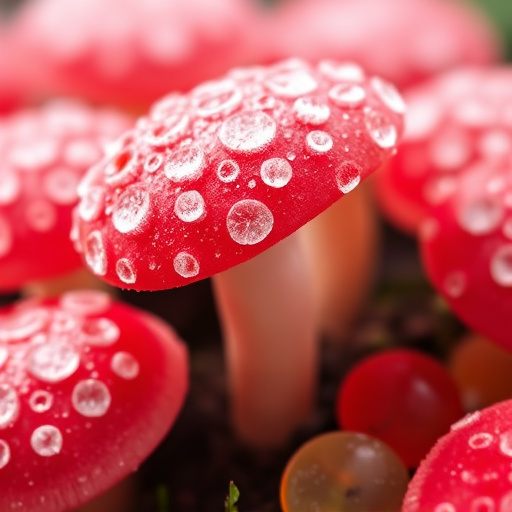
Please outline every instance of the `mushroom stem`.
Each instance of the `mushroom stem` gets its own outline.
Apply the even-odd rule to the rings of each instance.
[[[379,241],[379,232],[378,219],[367,184],[363,183],[357,187],[301,229],[301,235],[304,236],[306,252],[311,265],[315,303],[320,330],[327,340],[337,342],[344,339],[348,330],[358,314],[372,284],[375,274]]]
[[[284,444],[291,434],[311,413],[315,396],[317,365],[317,341],[315,335],[311,277],[300,236],[293,234],[254,258],[212,278],[225,339],[228,377],[234,426],[240,438],[245,442],[256,447],[272,448]]]

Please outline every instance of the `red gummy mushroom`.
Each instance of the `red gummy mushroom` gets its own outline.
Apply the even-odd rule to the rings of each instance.
[[[213,276],[226,337],[228,365],[235,422],[241,437],[255,444],[276,444],[282,442],[290,432],[309,413],[313,397],[316,362],[308,269],[301,250],[300,240],[290,235],[346,193],[382,164],[394,148],[402,128],[402,114],[396,111],[392,87],[378,78],[362,78],[354,82],[345,65],[326,61],[315,67],[294,59],[273,66],[236,69],[223,78],[200,85],[187,95],[170,94],[154,105],[149,115],[139,120],[134,130],[123,135],[118,151],[93,168],[84,180],[76,221],[77,245],[91,271],[117,287],[153,290],[175,287]]]
[[[134,471],[164,437],[180,410],[187,388],[187,362],[186,349],[170,328],[148,314],[120,303],[112,302],[108,295],[97,291],[73,291],[54,299],[22,302],[0,312],[0,485],[0,509],[30,512],[57,512],[73,509],[93,499]]]
[[[512,446],[512,401],[509,400],[466,416],[453,425],[450,432],[440,439],[425,458],[411,481],[403,505],[402,512],[506,512],[512,509],[512,486],[511,482]]]
[[[463,172],[455,183],[454,192],[449,199],[431,211],[421,230],[421,249],[427,272],[434,285],[446,299],[453,310],[469,327],[512,351],[512,231],[512,178],[510,170],[511,160],[505,162],[484,161]]]
[[[17,64],[17,58],[16,50],[10,43],[10,37],[8,33],[8,29],[4,26],[7,23],[0,19],[0,116],[12,111],[21,106],[24,99],[24,94],[22,89],[21,80]]]
[[[405,96],[408,107],[404,137],[397,154],[377,176],[376,189],[378,199],[383,211],[394,225],[410,233],[415,233],[431,207],[444,201],[455,189],[455,178],[458,173],[480,159],[502,161],[508,157],[512,149],[512,68],[504,66],[481,69],[467,68],[446,74],[408,91]]]
[[[236,0],[134,0],[40,0],[27,4],[21,11],[14,28],[23,61],[27,63],[27,75],[45,94],[58,92],[102,102],[106,102],[143,109],[170,90],[187,90],[201,81],[212,78],[249,59],[255,13],[251,7],[251,2]]]
[[[131,120],[123,114],[108,110],[95,110],[80,103],[60,101],[38,108],[22,110],[0,121],[0,291],[14,291],[32,285],[32,293],[51,293],[61,285],[55,282],[50,286],[48,281],[84,268],[69,239],[72,211],[78,202],[77,185],[88,167],[102,156],[105,145],[117,137],[131,125]],[[83,269],[82,274],[91,274]]]

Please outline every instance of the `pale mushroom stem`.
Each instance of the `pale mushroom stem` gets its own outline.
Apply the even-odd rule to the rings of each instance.
[[[367,183],[363,183],[357,187],[303,227],[300,231],[304,238],[307,255],[311,265],[315,306],[320,330],[328,341],[337,342],[344,340],[367,297],[375,276],[379,245],[379,231],[378,218]]]
[[[228,379],[234,427],[241,440],[252,446],[270,448],[283,445],[295,429],[308,418],[312,411],[316,388],[317,366],[317,343],[315,332],[310,272],[300,238],[296,233],[256,257],[214,277],[213,281],[226,347]]]

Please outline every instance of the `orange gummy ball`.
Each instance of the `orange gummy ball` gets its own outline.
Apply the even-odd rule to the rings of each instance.
[[[303,445],[292,457],[288,463],[282,476],[280,492],[281,505],[283,512],[399,512],[407,488],[409,477],[407,470],[397,455],[384,443],[364,434],[345,431],[337,431],[318,436]]]

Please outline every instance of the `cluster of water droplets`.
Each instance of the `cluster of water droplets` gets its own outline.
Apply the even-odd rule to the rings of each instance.
[[[267,198],[297,182],[308,159],[319,162],[315,173],[331,173],[323,180],[342,193],[349,193],[369,170],[365,168],[364,156],[358,148],[361,139],[379,158],[379,165],[394,148],[398,140],[405,104],[394,87],[380,78],[368,78],[362,69],[355,64],[324,61],[314,68],[299,60],[290,60],[273,66],[235,69],[224,78],[202,84],[186,95],[172,93],[154,104],[148,116],[139,120],[134,130],[124,135],[100,167],[80,190],[81,201],[77,211],[77,245],[90,269],[99,276],[112,275],[124,284],[137,284],[142,264],[147,269],[137,254],[123,250],[120,245],[146,233],[150,238],[145,247],[165,243],[165,250],[154,256],[163,262],[152,267],[171,267],[177,275],[186,279],[200,275],[203,255],[200,247],[191,247],[187,238],[214,220],[209,232],[220,233],[239,246],[261,244],[274,229],[276,213]],[[237,199],[233,200],[227,195],[232,189],[237,191]],[[218,208],[226,212],[224,219],[218,220]],[[282,154],[277,154],[284,143],[287,148]],[[112,230],[118,243],[110,241]],[[336,166],[327,164],[336,159]]]
[[[30,441],[33,451],[44,458],[59,454],[65,444],[65,434],[56,424],[60,416],[67,418],[73,411],[83,418],[100,418],[108,413],[112,400],[109,384],[114,379],[129,381],[137,378],[140,371],[139,361],[132,353],[115,348],[121,337],[121,328],[107,316],[111,307],[111,299],[107,294],[93,291],[77,291],[64,294],[56,306],[46,306],[21,303],[13,311],[0,315],[0,469],[9,463],[11,456],[9,436],[16,436],[16,428],[37,423],[37,417],[41,415],[41,424],[32,431]],[[59,386],[78,373],[80,367],[81,375],[73,385],[71,396],[65,396]],[[106,375],[101,375],[95,362],[106,358],[110,362]],[[20,421],[21,415],[27,415],[29,410],[36,415],[35,419]],[[84,368],[88,377],[82,377]]]

